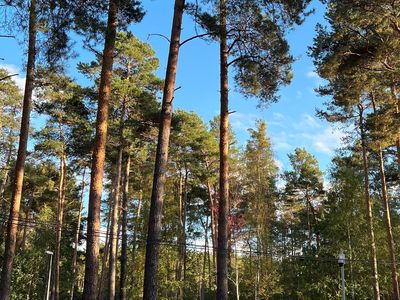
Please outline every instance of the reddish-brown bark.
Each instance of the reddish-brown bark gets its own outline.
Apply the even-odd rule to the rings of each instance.
[[[90,190],[89,195],[89,200],[87,226],[87,234],[86,257],[84,286],[83,299],[88,300],[92,300],[96,299],[97,291],[99,257],[100,212],[101,200],[103,187],[104,165],[107,135],[109,102],[111,92],[110,88],[112,76],[113,58],[113,53],[115,48],[116,32],[117,24],[118,0],[110,0],[109,5],[107,30],[104,47],[99,90],[99,97],[96,124],[96,131],[92,161]]]
[[[30,115],[33,89],[33,85],[35,69],[36,45],[36,0],[31,0],[29,8],[29,29],[28,54],[27,69],[22,113],[18,152],[15,167],[15,175],[13,185],[13,191],[11,201],[9,218],[7,227],[7,231],[0,284],[0,299],[5,300],[9,299],[10,291],[11,277],[15,252],[19,213],[22,194],[24,174],[24,170],[29,132]]]
[[[219,196],[218,236],[217,263],[217,294],[216,298],[220,300],[228,300],[228,250],[229,228],[228,220],[229,214],[229,167],[228,163],[229,143],[229,137],[228,118],[229,114],[228,107],[228,50],[227,43],[226,20],[226,5],[225,0],[220,0],[220,73],[220,167],[219,190],[220,198]]]

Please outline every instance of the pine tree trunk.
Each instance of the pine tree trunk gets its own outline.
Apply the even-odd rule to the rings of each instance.
[[[113,202],[111,223],[110,232],[110,249],[109,266],[108,289],[108,299],[112,300],[115,299],[116,283],[116,274],[117,254],[117,250],[118,242],[117,244],[118,234],[118,220],[119,212],[120,186],[122,170],[122,146],[121,146],[118,153],[116,181],[116,185],[115,189]]]
[[[127,258],[127,249],[128,245],[127,232],[128,214],[128,210],[129,206],[128,207],[129,184],[130,162],[131,162],[129,153],[127,153],[126,158],[124,179],[123,180],[123,187],[122,210],[122,234],[121,251],[120,262],[121,266],[120,271],[120,275],[119,300],[126,300],[126,280]]]
[[[86,166],[83,171],[82,177],[82,181],[81,186],[82,184],[80,199],[80,205],[78,215],[77,226],[75,236],[73,257],[72,264],[72,283],[70,293],[70,300],[74,300],[74,293],[77,269],[77,258],[79,239],[81,226],[81,222],[83,205],[83,201],[85,186],[85,180]]]
[[[132,244],[132,266],[134,266],[136,261],[136,253],[137,237],[137,233],[139,225],[139,220],[141,212],[142,203],[142,199],[143,195],[142,194],[142,190],[139,191],[138,199],[138,203],[137,207],[136,214],[133,231]],[[131,292],[135,285],[135,279],[133,275],[132,278],[130,286],[130,290]]]
[[[100,279],[98,289],[98,298],[101,300],[105,298],[104,293],[105,286],[106,280],[106,275],[108,272],[109,253],[110,245],[110,232],[112,212],[112,208],[116,184],[117,174],[114,174],[112,180],[112,187],[109,195],[108,204],[107,222],[106,233],[104,248],[101,265]]]
[[[220,188],[218,227],[217,271],[217,300],[228,300],[228,244],[229,226],[228,222],[229,208],[229,183],[228,154],[229,150],[228,107],[228,65],[227,61],[228,57],[226,24],[226,5],[225,0],[220,0],[220,59],[220,103],[221,107],[220,114],[220,176],[219,180]]]
[[[0,197],[2,197],[6,186],[8,181],[9,175],[10,165],[13,147],[13,144],[11,140],[12,131],[11,128],[8,137],[9,135],[9,146],[7,154],[7,157],[5,165],[5,171],[2,179],[0,185]],[[5,200],[4,202],[3,200],[2,207],[4,203],[5,205]],[[3,211],[0,212],[3,213]],[[2,244],[1,242],[0,245]]]
[[[397,263],[395,247],[393,234],[392,230],[391,217],[388,196],[386,180],[385,173],[384,158],[382,149],[379,144],[378,157],[379,167],[381,186],[381,198],[384,211],[384,220],[386,229],[388,248],[391,265],[392,285],[392,300],[400,300],[400,294],[398,281],[397,270]],[[375,101],[375,97],[372,93],[370,96],[373,108],[375,114],[377,110]]]
[[[36,0],[31,0],[29,8],[29,31],[28,54],[27,69],[22,113],[18,152],[15,167],[15,178],[13,184],[13,191],[11,200],[9,220],[8,221],[7,231],[0,284],[0,300],[9,300],[10,292],[11,277],[15,252],[19,213],[22,194],[24,173],[24,169],[26,157],[26,152],[28,140],[31,105],[35,69],[36,45]]]
[[[359,125],[361,136],[362,149],[363,161],[364,185],[364,195],[367,212],[368,236],[369,234],[370,250],[372,273],[373,285],[375,300],[379,300],[380,298],[379,278],[378,271],[376,250],[374,228],[373,223],[372,202],[370,197],[369,178],[369,172],[366,141],[365,135],[363,113],[364,109],[363,109],[362,105],[359,105]]]
[[[109,101],[111,92],[110,88],[112,76],[113,54],[115,46],[116,35],[118,4],[119,0],[110,0],[109,5],[107,29],[104,47],[99,90],[99,97],[96,124],[96,133],[92,160],[91,177],[88,211],[87,228],[87,235],[86,258],[83,300],[92,300],[96,299],[97,291],[99,259],[100,212],[102,191],[103,187],[104,166],[107,134]]]
[[[66,176],[66,157],[64,147],[65,142],[64,139],[64,134],[63,129],[61,124],[60,127],[60,140],[63,146],[62,147],[60,155],[60,172],[58,196],[57,215],[56,238],[56,247],[54,257],[54,263],[53,267],[54,269],[53,274],[52,300],[58,300],[60,291],[59,288],[60,266],[61,248],[62,229],[63,223],[63,214],[65,198]]]
[[[381,195],[382,203],[384,210],[384,217],[387,236],[387,240],[390,260],[391,264],[392,286],[393,292],[392,299],[399,300],[400,298],[397,271],[397,263],[395,247],[392,229],[390,211],[388,199],[387,187],[386,183],[384,165],[384,159],[382,150],[379,146],[378,156],[380,173],[381,183]]]
[[[216,214],[216,207],[215,202],[216,202],[213,197],[211,191],[211,185],[207,179],[207,184],[208,196],[210,204],[211,224],[211,237],[212,243],[213,263],[213,267],[215,268],[216,263],[215,258],[216,260],[216,255],[217,235],[217,228],[216,223],[217,219]]]
[[[145,264],[144,287],[143,300],[155,300],[157,297],[157,274],[159,255],[159,241],[161,229],[161,224],[162,210],[164,199],[164,188],[166,177],[166,171],[167,165],[172,115],[172,103],[174,95],[176,72],[177,68],[183,12],[184,8],[185,0],[175,0],[173,22],[171,34],[169,54],[168,60],[163,94],[162,107],[160,122],[154,174],[150,209],[148,225],[148,229]]]
[[[9,174],[11,158],[13,146],[12,142],[10,140],[10,144],[7,156],[7,158],[5,166],[5,171],[2,180],[0,184],[0,199],[3,195],[4,191],[9,179]],[[0,227],[0,248],[3,244],[5,235],[5,225],[2,221]],[[3,200],[1,204],[0,213],[1,215],[5,215],[7,210],[7,202]],[[11,134],[11,129],[10,131],[10,136]]]
[[[25,250],[26,242],[27,230],[29,219],[29,208],[28,206],[27,211],[25,214],[25,219],[23,225],[23,232],[21,242],[19,248],[23,251]]]

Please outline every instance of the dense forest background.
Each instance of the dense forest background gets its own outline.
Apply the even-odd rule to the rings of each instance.
[[[0,299],[42,299],[48,290],[53,299],[341,299],[341,282],[337,256],[342,248],[346,256],[345,268],[346,294],[349,299],[400,299],[397,264],[400,253],[396,243],[400,234],[399,188],[400,176],[400,1],[336,0],[323,1],[325,21],[316,27],[314,40],[307,51],[321,80],[316,91],[326,102],[316,110],[316,116],[333,124],[343,135],[342,147],[336,150],[327,169],[322,169],[316,157],[302,146],[287,154],[288,166],[281,167],[265,120],[257,119],[246,140],[240,142],[228,119],[237,112],[230,109],[230,96],[233,89],[266,109],[279,100],[279,90],[293,79],[292,65],[297,58],[291,55],[287,35],[314,13],[308,0],[284,1],[233,0],[175,1],[170,37],[153,32],[150,40],[142,41],[135,36],[135,25],[145,17],[147,1],[116,0],[104,1],[34,0],[0,1],[1,20],[0,41],[17,38],[25,52],[26,75],[24,89],[19,86],[14,73],[0,67],[0,250],[1,266]],[[181,48],[201,38],[219,51],[219,63],[209,67],[218,74],[221,111],[207,123],[196,112],[173,108],[173,101],[181,86],[175,83]],[[164,40],[169,49],[164,77],[159,76],[160,62],[150,43],[155,38]],[[180,36],[188,18],[196,26],[195,35],[185,39]],[[79,80],[70,75],[67,66],[72,61],[78,61]],[[75,43],[79,43],[93,59],[82,58]]]

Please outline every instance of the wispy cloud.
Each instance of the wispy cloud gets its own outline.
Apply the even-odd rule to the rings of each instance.
[[[255,123],[257,119],[260,119],[260,116],[256,114],[250,113],[246,113],[234,112],[230,117],[230,123],[233,129],[236,130],[246,131],[250,128],[253,128]]]

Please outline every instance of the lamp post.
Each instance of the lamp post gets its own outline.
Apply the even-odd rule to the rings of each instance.
[[[50,290],[51,278],[52,266],[53,252],[48,250],[44,253],[50,256],[49,265],[49,270],[47,286],[46,290],[45,299],[45,300],[49,300],[50,298]]]
[[[341,286],[342,296],[342,300],[344,300],[346,299],[345,288],[344,268],[345,260],[345,256],[343,250],[344,249],[340,249],[340,252],[338,258],[338,263],[341,270]]]

